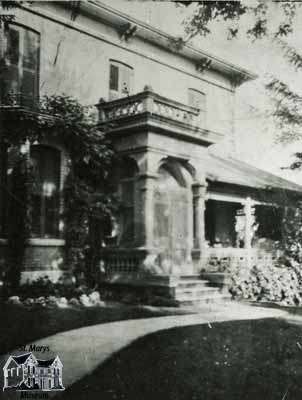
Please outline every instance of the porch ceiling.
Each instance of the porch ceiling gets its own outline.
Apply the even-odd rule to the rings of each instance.
[[[271,189],[271,188],[287,190],[298,192],[302,192],[302,186],[257,168],[251,165],[233,158],[223,158],[212,154],[208,154],[207,163],[207,178],[213,182],[219,182],[239,185],[247,187],[265,189]]]

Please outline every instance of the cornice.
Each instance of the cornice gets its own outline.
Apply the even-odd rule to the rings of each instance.
[[[156,28],[103,3],[99,0],[90,0],[81,4],[81,10],[92,16],[113,27],[122,33],[128,28],[138,37],[151,43],[164,48],[170,52],[174,52],[171,45],[176,38],[168,34],[161,30]],[[185,44],[177,50],[177,53],[191,60],[196,64],[196,68],[200,70],[199,68],[201,64],[207,64],[207,68],[221,73],[226,76],[237,86],[246,81],[256,79],[257,75],[248,70],[235,65],[208,52],[206,52],[189,44]]]

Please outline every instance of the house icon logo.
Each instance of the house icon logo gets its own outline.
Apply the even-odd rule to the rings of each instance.
[[[46,360],[37,359],[32,352],[16,356],[10,355],[3,368],[4,376],[4,382],[3,391],[7,390],[28,391],[55,391],[64,390],[62,379],[62,371],[63,365],[58,356],[54,358]]]

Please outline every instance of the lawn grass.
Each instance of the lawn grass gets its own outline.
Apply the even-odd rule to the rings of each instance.
[[[145,318],[157,316],[170,315],[176,313],[184,313],[181,311],[160,309],[134,306],[128,306],[120,304],[103,307],[77,308],[69,308],[65,309],[36,307],[31,309],[14,305],[0,303],[0,354],[4,354],[19,347],[28,343],[33,343],[33,341],[60,332],[91,325],[108,322],[130,319]]]
[[[72,399],[133,400],[245,400],[302,400],[302,327],[274,319],[264,319],[262,320],[227,322],[172,329],[150,335],[138,340],[131,345],[115,355],[92,373],[69,388],[59,396],[60,400]]]

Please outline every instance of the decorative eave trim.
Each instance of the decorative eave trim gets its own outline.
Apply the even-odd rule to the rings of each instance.
[[[134,32],[136,36],[148,41],[159,46],[163,47],[170,52],[172,52],[171,45],[171,41],[176,40],[173,36],[168,34],[161,30],[153,27],[103,3],[99,0],[89,0],[86,2],[81,3],[81,9],[88,14],[119,30],[123,27],[127,26],[135,28]],[[200,65],[200,60],[206,59],[211,61],[210,69],[217,71],[227,76],[233,81],[234,77],[236,81],[241,83],[245,81],[256,79],[257,75],[246,69],[242,68],[209,53],[201,50],[189,44],[184,44],[178,51],[178,53]]]

